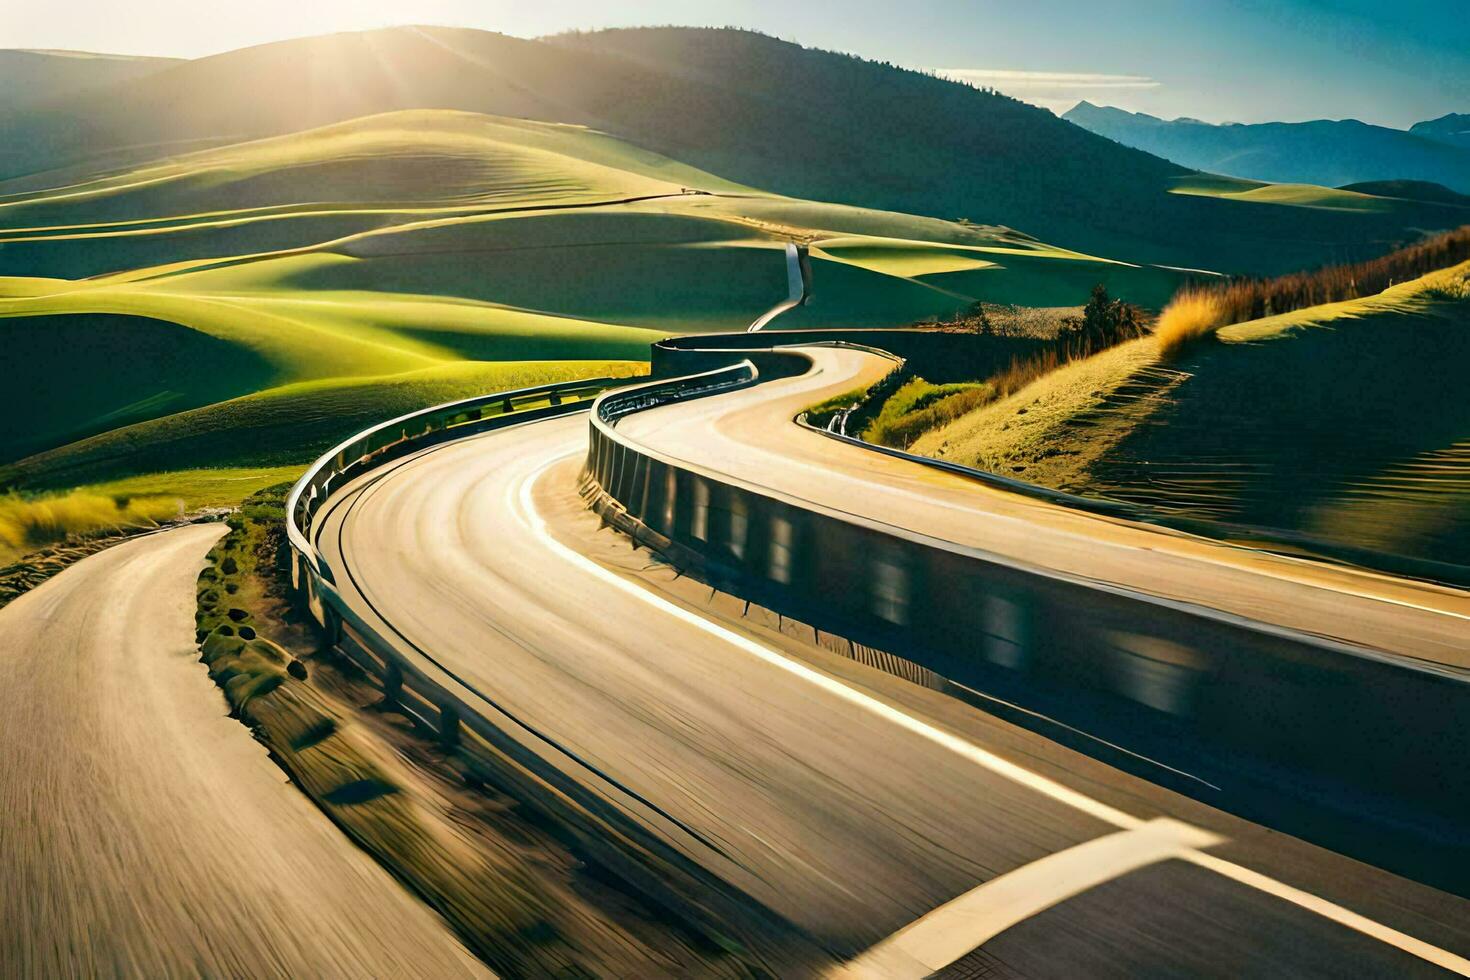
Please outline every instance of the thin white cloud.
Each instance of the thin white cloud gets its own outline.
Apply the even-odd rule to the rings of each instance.
[[[1100,95],[1158,88],[1162,84],[1149,76],[1099,73],[1015,70],[980,68],[940,68],[933,70],[940,76],[984,87],[994,88],[1002,93],[1061,113],[1083,99],[1095,98]]]

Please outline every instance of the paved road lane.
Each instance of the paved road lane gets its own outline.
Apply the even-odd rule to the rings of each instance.
[[[831,673],[856,668],[808,661],[737,622],[720,621],[599,558],[595,523],[576,495],[575,475],[586,446],[586,418],[575,416],[501,430],[432,448],[359,478],[336,493],[319,514],[313,531],[346,599],[412,656],[452,674],[484,699],[485,712],[532,740],[544,757],[579,777],[695,860],[817,936],[834,953],[852,956],[986,882],[1024,883],[1032,863],[1165,816],[1200,823],[1219,843],[1181,845],[1186,861],[1226,854],[1224,885],[1241,904],[1257,909],[1281,900],[1337,916],[1350,909],[1371,915],[1358,924],[1383,930],[1385,955],[1407,975],[1434,972],[1428,961],[1403,949],[1425,939],[1428,956],[1456,963],[1470,945],[1466,902],[1290,840],[1159,789],[952,702],[904,704],[915,690],[873,671],[856,680]],[[1147,910],[1173,898],[1149,888],[1131,888],[1129,914],[1148,932]],[[1345,967],[1357,947],[1347,942],[1320,958],[1330,969]],[[1125,860],[1108,873],[1127,878],[1133,865]],[[964,948],[963,938],[946,936],[945,948]]]
[[[218,524],[182,528],[138,538],[89,557],[0,611],[0,689],[6,697],[0,729],[0,974],[9,977],[471,977],[488,975],[433,914],[362,853],[292,786],[240,723],[227,717],[223,699],[197,660],[193,640],[194,583],[206,552],[224,531]]]

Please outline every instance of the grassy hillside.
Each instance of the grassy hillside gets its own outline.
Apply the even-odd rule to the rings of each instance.
[[[101,312],[147,314],[246,342],[292,378],[307,359],[314,374],[375,373],[418,366],[439,355],[560,357],[564,350],[496,350],[503,335],[546,346],[562,333],[544,317],[562,317],[582,341],[624,344],[594,354],[617,357],[650,338],[621,327],[687,330],[740,328],[785,289],[781,248],[790,240],[812,243],[822,285],[805,318],[812,323],[896,323],[949,312],[977,299],[1024,303],[1031,297],[1070,302],[1097,279],[1127,280],[1145,303],[1161,301],[1178,276],[1058,249],[1006,229],[796,200],[753,191],[586,129],[446,112],[404,112],[187,156],[64,189],[17,195],[0,205],[0,253],[13,277],[0,281],[0,313]],[[263,331],[274,320],[302,329]]]
[[[1404,207],[1405,199],[1352,190],[1307,184],[1270,183],[1204,174],[1193,174],[1175,180],[1169,190],[1175,194],[1206,197],[1251,203],[1284,205],[1303,208],[1388,214]]]
[[[1407,180],[1386,180],[1345,185],[1340,189],[1381,197],[1401,198],[1411,200],[1434,202],[1470,208],[1470,195],[1457,193],[1441,185],[1430,182]]]
[[[1464,397],[1464,378],[1470,367],[1470,262],[1361,299],[1320,306],[1228,327],[1179,361],[1163,364],[1154,338],[1144,338],[1062,369],[1009,398],[927,434],[913,446],[917,451],[1067,490],[1141,503],[1167,515],[1300,533],[1361,548],[1460,566],[1470,566],[1470,401]]]
[[[300,468],[344,438],[377,422],[427,406],[490,392],[587,377],[624,377],[643,372],[643,365],[635,361],[583,361],[507,362],[458,362],[389,376],[327,379],[283,385],[160,418],[121,427],[32,456],[19,463],[0,467],[0,483],[36,491],[123,480],[141,475],[212,468],[249,471]],[[175,491],[182,496],[196,495],[208,504],[212,489],[187,486],[197,478],[192,476]]]
[[[1145,262],[1254,273],[1276,272],[1374,252],[1419,230],[1461,224],[1432,207],[1402,207],[1384,215],[1353,215],[1275,205],[1248,207],[1170,195],[1173,180],[1189,171],[1065,123],[1047,111],[930,76],[836,53],[807,49],[749,32],[672,28],[598,31],[552,39],[585,52],[620,55],[646,68],[672,73],[681,81],[679,108],[694,116],[706,87],[745,94],[741,116],[712,115],[711,131],[660,132],[651,120],[629,134],[654,147],[738,180],[802,196],[1004,224],[1092,253]],[[760,134],[782,132],[774,145]]]
[[[444,111],[408,110],[176,156],[54,187],[12,193],[0,206],[0,345],[26,369],[0,395],[0,486],[35,492],[82,486],[169,488],[190,501],[215,502],[221,492],[250,491],[256,476],[303,465],[324,447],[376,419],[485,390],[637,369],[651,342],[670,333],[741,329],[787,293],[786,242],[810,244],[814,278],[813,300],[783,321],[784,326],[894,325],[951,315],[977,301],[1073,305],[1099,280],[1145,304],[1159,305],[1178,287],[1182,274],[1074,253],[1008,229],[788,198],[745,187],[585,127]]]
[[[0,345],[7,363],[24,367],[0,388],[0,459],[17,459],[34,451],[127,424],[256,390],[271,381],[271,367],[247,348],[165,321],[139,316],[78,314],[40,318],[0,318]]]
[[[591,126],[710,173],[787,196],[1020,228],[1069,247],[1131,261],[1239,272],[1272,272],[1374,253],[1419,231],[1456,225],[1433,203],[1408,203],[1378,211],[1349,211],[1170,194],[1173,182],[1188,170],[1104,139],[1015,100],[916,72],[795,45],[746,31],[672,28],[607,31],[531,41],[480,31],[413,27],[285,41],[200,59],[109,88],[106,97],[65,99],[42,112],[0,112],[0,128],[12,136],[0,150],[0,177],[17,177],[0,194],[81,179],[74,169],[61,181],[36,174],[105,157],[111,167],[150,154],[130,148],[231,143],[410,108],[452,109]],[[339,235],[365,226],[338,227]]]

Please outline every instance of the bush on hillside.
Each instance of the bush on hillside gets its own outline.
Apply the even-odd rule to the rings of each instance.
[[[1146,332],[1146,317],[1141,309],[1120,299],[1111,299],[1104,285],[1098,284],[1094,286],[1081,316],[1065,318],[1058,339],[1064,361],[1083,358],[1139,336]]]

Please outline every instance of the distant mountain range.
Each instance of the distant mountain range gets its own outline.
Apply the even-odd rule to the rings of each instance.
[[[151,74],[176,62],[170,58],[141,57],[46,50],[0,50],[0,112],[38,104]]]
[[[47,99],[12,99],[0,85],[0,193],[13,193],[194,149],[291,132],[397,109],[450,109],[589,126],[730,180],[798,197],[1006,226],[1086,252],[1142,262],[1245,273],[1271,273],[1378,253],[1425,230],[1463,224],[1463,209],[1428,202],[1351,210],[1266,203],[1266,195],[1228,200],[1179,191],[1191,168],[1101,137],[1018,100],[926,74],[734,29],[638,28],[523,39],[486,31],[432,27],[401,27],[268,43],[195,60],[148,65],[142,74],[99,85],[76,58],[55,64],[60,82]],[[1448,155],[1463,151],[1420,139]]]
[[[1470,114],[1462,113],[1451,113],[1436,119],[1417,123],[1410,127],[1409,132],[1415,135],[1461,147],[1470,148]]]
[[[1366,124],[1355,120],[1249,124],[1212,124],[1189,118],[1167,120],[1083,101],[1061,117],[1087,130],[1191,168],[1237,177],[1276,182],[1317,184],[1334,187],[1373,181],[1406,180],[1434,183],[1463,194],[1470,193],[1470,115],[1451,114],[1435,120],[1418,123],[1406,131]]]

